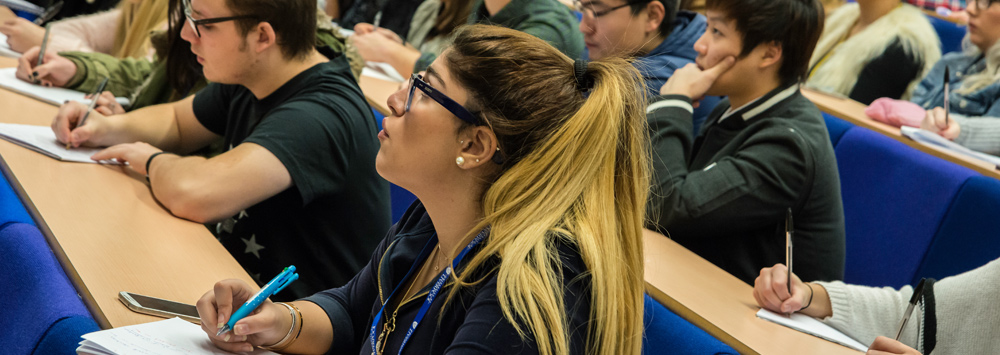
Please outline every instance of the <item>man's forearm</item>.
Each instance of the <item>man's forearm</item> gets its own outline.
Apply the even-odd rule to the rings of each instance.
[[[175,113],[173,105],[168,104],[164,105],[156,105],[133,111],[123,115],[108,116],[109,129],[98,142],[101,146],[109,146],[122,143],[145,142],[166,151],[176,152],[180,149],[178,128],[176,124]]]

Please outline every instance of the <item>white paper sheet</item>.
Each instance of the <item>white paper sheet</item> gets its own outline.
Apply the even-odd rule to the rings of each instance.
[[[0,56],[8,57],[13,58],[20,58],[21,54],[15,51],[13,51],[7,43],[8,37],[0,32]]]
[[[373,77],[388,81],[401,83],[408,80],[408,78],[403,78],[401,74],[397,71],[392,66],[387,63],[377,62],[367,62],[362,72],[362,75]]]
[[[216,354],[220,355],[231,354],[218,348],[212,344],[207,335],[199,326],[185,321],[179,318],[174,318],[160,321],[94,332],[82,336],[84,340],[77,349],[77,353],[84,354],[150,354],[167,355]],[[275,354],[268,351],[257,349],[251,354]]]
[[[756,317],[769,321],[791,328],[804,333],[808,334],[863,352],[867,352],[868,347],[851,338],[845,334],[825,324],[814,318],[798,313],[793,313],[790,317],[769,311],[765,309],[762,309],[757,312]]]
[[[62,88],[45,87],[26,82],[16,78],[15,73],[17,68],[4,68],[0,70],[0,87],[34,98],[53,105],[61,105],[66,101],[77,101],[89,104],[90,100],[85,99],[86,94],[81,92]],[[128,106],[129,102],[128,99],[119,97],[115,99],[124,106]]]
[[[1000,167],[1000,157],[994,156],[980,152],[974,151],[951,141],[932,132],[912,127],[905,126],[901,128],[901,134],[923,144],[935,146],[960,154],[985,161]]]
[[[106,161],[98,162],[89,158],[101,149],[95,148],[78,148],[66,149],[64,144],[58,142],[52,129],[47,126],[38,126],[0,123],[0,138],[61,161],[92,163],[117,164],[117,162],[111,161]]]

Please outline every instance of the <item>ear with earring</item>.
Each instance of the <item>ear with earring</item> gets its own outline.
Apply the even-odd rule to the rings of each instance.
[[[456,163],[459,167],[460,166],[464,165],[465,161],[463,157],[457,157],[456,159]]]

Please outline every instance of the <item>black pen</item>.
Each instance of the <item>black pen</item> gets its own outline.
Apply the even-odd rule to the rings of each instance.
[[[89,115],[95,108],[99,98],[109,80],[109,77],[105,77],[98,86],[94,93],[90,95],[92,100],[89,105],[87,110],[84,115],[74,129],[83,126],[86,122]],[[67,142],[66,149],[70,149],[71,142]]]
[[[950,90],[950,86],[949,69],[946,65],[944,73],[944,105],[946,125],[950,124],[949,123],[949,115],[950,107],[949,102]]]
[[[793,275],[793,244],[792,240],[793,230],[793,226],[792,211],[789,207],[786,214],[785,227],[786,249],[787,284],[789,295],[791,295],[792,273]]]
[[[897,332],[894,339],[898,341],[909,318],[916,304],[922,295],[923,289],[926,279],[922,279],[918,284],[914,290],[907,307],[899,324]]]

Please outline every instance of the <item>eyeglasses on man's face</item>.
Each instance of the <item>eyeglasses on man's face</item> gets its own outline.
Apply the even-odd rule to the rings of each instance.
[[[250,15],[245,15],[224,17],[210,18],[197,20],[192,17],[192,13],[191,0],[182,0],[183,10],[185,16],[187,20],[197,37],[201,38],[201,35],[198,26],[203,25],[211,24],[240,19],[245,19],[256,18],[256,16]]]
[[[967,7],[973,7],[973,6],[977,8],[977,10],[984,10],[988,8],[994,3],[998,2],[998,0],[973,0],[967,2]]]
[[[601,10],[595,9],[595,1],[586,0],[586,2],[579,0],[574,0],[574,10],[580,12],[586,17],[593,18],[595,19],[606,15],[612,12],[625,7],[635,5],[648,3],[654,0],[645,0],[629,1],[621,5],[608,8]]]

